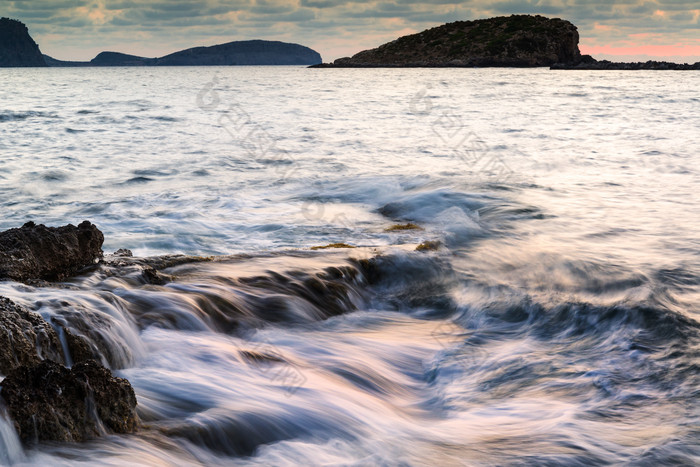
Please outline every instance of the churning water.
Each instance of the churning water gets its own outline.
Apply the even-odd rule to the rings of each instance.
[[[295,67],[210,68],[0,69],[0,230],[31,220],[55,226],[90,219],[106,234],[105,251],[130,248],[138,258],[104,265],[57,288],[37,288],[10,282],[0,282],[0,293],[83,335],[102,351],[103,362],[134,385],[142,426],[136,435],[107,437],[83,444],[44,444],[22,448],[7,417],[0,412],[0,462],[35,465],[483,465],[698,464],[700,458],[700,74],[694,72],[599,72],[502,69],[315,70]],[[309,251],[309,247],[340,241],[361,249]],[[209,262],[184,262],[163,255],[217,255]],[[438,251],[413,251],[423,240],[442,243]],[[410,222],[422,229],[386,231],[392,225]],[[147,280],[154,264],[163,280]]]

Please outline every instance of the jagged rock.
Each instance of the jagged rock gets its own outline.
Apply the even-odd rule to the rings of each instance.
[[[402,37],[377,48],[360,52],[352,57],[339,59],[332,64],[320,65],[332,67],[494,67],[500,66],[527,67],[550,66],[556,63],[579,63],[581,56],[578,46],[579,36],[575,25],[559,18],[551,19],[537,15],[513,15],[508,17],[498,17],[482,20],[453,22],[415,34]]]
[[[137,429],[136,399],[133,389],[127,380],[113,377],[112,373],[93,360],[80,363],[69,369],[48,359],[37,364],[21,366],[12,371],[2,383],[2,395],[19,436],[25,442],[48,441],[65,441],[78,442],[99,436],[107,430],[118,433],[131,433]]]
[[[101,248],[105,238],[98,228],[88,221],[84,221],[77,227],[71,225],[55,228],[29,222],[20,228],[11,229],[0,233],[0,279],[10,279],[18,281],[27,281],[36,279],[61,280],[76,273],[81,269],[92,264],[103,255]]]
[[[35,364],[44,359],[48,359],[64,363],[64,356],[59,338],[55,330],[40,315],[27,310],[4,297],[0,297],[0,373],[7,375],[14,369],[22,365]]]
[[[2,17],[0,20],[0,67],[43,67],[47,66],[39,47],[29,34],[27,27],[19,21]]]

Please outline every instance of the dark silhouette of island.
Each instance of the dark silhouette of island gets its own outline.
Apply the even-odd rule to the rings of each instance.
[[[406,67],[548,67],[557,70],[700,70],[700,62],[693,64],[682,64],[660,61],[629,63],[599,61],[588,55],[581,55],[578,45],[579,37],[577,28],[571,22],[557,18],[548,18],[538,15],[512,15],[487,19],[448,23],[419,33],[401,37],[384,45],[324,64],[316,51],[301,45],[276,41],[256,40],[238,41],[206,47],[195,47],[157,58],[149,58],[114,52],[102,52],[89,62],[63,61],[42,54],[23,23],[7,18],[0,19],[0,67],[171,66],[264,65],[309,65],[313,68]]]
[[[19,21],[3,17],[0,20],[0,67],[43,67],[47,66],[38,45],[31,37],[26,26]]]
[[[672,70],[700,69],[700,62],[691,65],[666,62],[622,63],[598,61],[590,56],[581,54],[578,46],[579,38],[577,27],[569,21],[557,18],[552,19],[538,15],[512,15],[471,21],[460,21],[449,23],[415,34],[404,36],[376,48],[360,52],[351,57],[340,58],[331,63],[315,65],[311,68],[423,67],[549,67],[553,69],[625,70],[646,69]]]
[[[3,17],[0,21],[0,67],[40,67],[129,66],[197,66],[270,65],[310,65],[322,63],[322,59],[319,53],[302,45],[277,41],[255,40],[237,41],[206,47],[196,47],[180,51],[158,58],[147,58],[115,52],[102,52],[89,62],[58,60],[40,52],[39,47],[30,36],[26,26],[21,22]]]
[[[582,61],[578,47],[579,35],[576,27],[568,21],[528,15],[513,15],[472,21],[458,21],[399,38],[374,49],[362,51],[353,56],[339,59],[330,64],[320,65],[326,67],[538,67],[570,62],[576,63]]]
[[[102,52],[89,62],[70,62],[60,61],[45,55],[46,62],[50,66],[199,66],[270,65],[311,65],[321,63],[322,59],[319,53],[307,47],[301,45],[276,41],[255,40],[237,41],[208,47],[196,47],[180,51],[158,58],[147,58],[115,52]]]

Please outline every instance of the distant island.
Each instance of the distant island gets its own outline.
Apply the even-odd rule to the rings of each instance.
[[[429,67],[549,67],[554,70],[700,70],[700,62],[693,64],[682,64],[660,61],[626,63],[597,60],[589,55],[582,55],[578,47],[579,37],[577,27],[569,21],[537,15],[511,15],[471,21],[460,21],[449,23],[415,34],[404,36],[373,49],[362,51],[351,57],[340,58],[331,63],[323,63],[319,53],[302,45],[277,41],[255,40],[238,41],[206,47],[196,47],[180,51],[158,58],[149,58],[108,51],[99,54],[89,62],[59,60],[42,54],[23,23],[7,18],[0,18],[0,67],[39,67],[182,66],[253,65],[307,65],[313,68]]]
[[[700,62],[693,65],[664,62],[622,63],[599,61],[588,55],[582,55],[578,47],[579,37],[577,27],[568,21],[557,18],[552,19],[537,15],[512,15],[471,21],[460,21],[449,23],[415,34],[404,36],[376,48],[360,52],[351,57],[340,58],[331,63],[313,65],[312,68],[426,67],[549,67],[553,69],[623,70],[652,69],[669,70],[700,69]]]
[[[22,23],[18,21],[5,18],[0,18],[0,66],[9,67],[45,67],[46,64],[37,44],[31,37],[26,26]]]
[[[36,67],[135,66],[223,66],[246,65],[310,65],[322,63],[322,59],[319,53],[305,46],[277,41],[255,40],[237,41],[206,47],[196,47],[180,51],[158,58],[147,58],[115,52],[102,52],[89,62],[58,60],[40,52],[39,47],[29,34],[26,26],[21,22],[7,18],[0,18],[0,67]]]

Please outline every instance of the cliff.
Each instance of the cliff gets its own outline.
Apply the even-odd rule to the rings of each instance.
[[[30,36],[27,28],[23,23],[4,17],[0,19],[0,67],[43,67],[47,66],[41,53],[38,46]]]
[[[482,20],[453,22],[415,34],[402,37],[377,48],[360,52],[352,57],[339,59],[331,64],[321,65],[327,67],[387,67],[496,66],[530,67],[551,66],[557,63],[578,63],[582,57],[578,48],[579,35],[576,26],[565,20],[526,15],[513,15],[508,17],[498,17]]]

